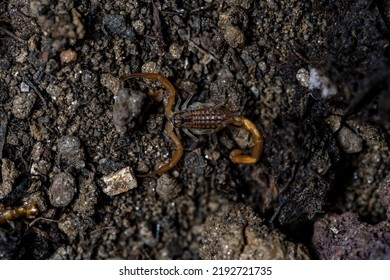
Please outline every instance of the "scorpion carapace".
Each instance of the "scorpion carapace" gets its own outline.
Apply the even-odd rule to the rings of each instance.
[[[263,136],[254,123],[244,117],[237,112],[232,112],[226,107],[220,105],[216,105],[212,103],[194,103],[189,107],[173,113],[173,108],[175,101],[176,91],[173,85],[163,75],[156,73],[133,73],[122,77],[123,80],[134,78],[145,78],[151,80],[158,80],[165,88],[169,93],[168,99],[165,109],[165,115],[168,120],[165,131],[175,145],[175,150],[169,163],[164,165],[160,168],[152,172],[140,176],[149,176],[166,172],[177,165],[183,154],[183,146],[179,138],[174,132],[174,128],[180,128],[189,135],[193,135],[189,131],[198,134],[210,134],[230,125],[242,127],[250,133],[253,144],[250,155],[244,153],[242,149],[235,149],[230,153],[229,158],[233,163],[242,164],[255,164],[259,159],[263,149]]]

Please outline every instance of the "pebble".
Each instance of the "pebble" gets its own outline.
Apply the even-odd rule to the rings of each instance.
[[[145,27],[144,23],[140,20],[135,20],[132,24],[132,26],[134,30],[137,34],[143,34],[145,29]]]
[[[120,35],[124,33],[126,29],[126,20],[124,16],[122,15],[105,15],[103,19],[103,23],[107,30],[112,33],[116,35]]]
[[[76,61],[77,57],[77,52],[76,52],[71,49],[69,49],[62,51],[60,54],[60,58],[62,63],[68,63]]]
[[[137,182],[133,171],[129,166],[118,171],[102,177],[102,179],[106,186],[103,188],[103,192],[109,196],[114,196],[128,191],[137,187]]]
[[[85,157],[83,149],[81,148],[81,144],[79,138],[75,136],[65,136],[61,138],[60,139],[58,143],[58,153],[61,160],[63,162],[78,169],[84,168],[85,164],[85,160],[84,162]]]
[[[310,77],[309,71],[304,68],[300,68],[297,73],[296,76],[297,79],[300,84],[301,85],[306,88],[309,88],[310,86],[310,81],[309,83]]]
[[[49,199],[51,204],[55,207],[66,207],[72,200],[76,192],[76,185],[74,177],[69,174],[65,172],[60,172],[55,176],[51,185],[48,190]]]
[[[156,62],[150,61],[142,65],[142,69],[141,67],[143,73],[158,73],[160,72],[160,68],[158,67]]]
[[[179,184],[177,184],[176,180],[167,174],[163,174],[162,176],[158,178],[157,182],[156,191],[160,198],[165,201],[169,201],[177,197],[181,190],[181,188]]]
[[[346,127],[342,127],[338,133],[337,135],[337,139],[343,151],[348,154],[357,153],[361,151],[363,147],[363,142],[362,138],[353,132],[353,131]]]
[[[64,214],[61,218],[58,223],[58,226],[61,231],[65,233],[70,242],[71,242],[76,239],[76,238],[78,234],[79,230],[77,227],[77,223],[74,218],[74,217],[70,215]]]
[[[113,93],[116,94],[119,90],[121,86],[121,82],[119,78],[111,74],[102,74],[101,77],[100,81],[102,85],[108,89]]]
[[[134,34],[133,28],[129,27],[126,23],[126,18],[122,15],[106,15],[103,19],[103,23],[105,27],[110,33],[127,37],[134,41],[135,38],[135,32]]]
[[[37,97],[35,93],[30,92],[28,93],[22,93],[15,96],[13,100],[12,107],[12,112],[15,117],[19,119],[25,119],[29,116]]]
[[[224,30],[224,37],[226,41],[231,47],[235,48],[243,44],[245,39],[243,32],[237,27],[232,25],[228,26]]]
[[[333,133],[337,132],[340,128],[341,126],[341,122],[342,120],[341,115],[330,115],[326,120],[326,121],[330,127],[331,131],[332,129],[332,133]]]
[[[26,93],[30,91],[30,87],[24,82],[21,82],[20,86],[20,90],[22,93]]]
[[[184,47],[176,43],[172,43],[174,44],[171,44],[169,48],[169,52],[171,55],[173,59],[179,59],[181,56],[184,49]]]

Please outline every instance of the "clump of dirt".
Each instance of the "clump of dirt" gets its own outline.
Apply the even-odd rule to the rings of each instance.
[[[23,217],[0,225],[0,259],[110,259],[287,258],[389,258],[388,221],[388,190],[381,188],[390,168],[389,147],[389,56],[389,5],[384,1],[357,0],[313,1],[220,0],[216,1],[68,1],[40,0],[30,1],[11,0],[0,3],[0,145],[1,167],[0,203],[4,209],[35,203],[40,213],[34,221]],[[252,144],[248,133],[242,128],[228,126],[212,135],[200,135],[196,142],[185,133],[178,132],[185,149],[184,157],[168,174],[145,177],[136,177],[154,170],[171,159],[174,146],[164,134],[167,119],[163,113],[168,95],[160,83],[141,79],[123,80],[127,73],[159,72],[169,79],[177,90],[176,103],[223,105],[254,122],[264,136],[265,149],[258,163],[251,165],[233,164],[229,159],[229,152],[238,147],[249,152]],[[351,234],[348,228],[366,228],[348,244],[341,242]],[[233,239],[213,226],[241,233]],[[349,252],[339,252],[330,245],[334,243],[352,248]],[[376,243],[378,251],[369,253],[364,246]],[[269,246],[257,246],[266,242]]]
[[[387,219],[373,225],[360,221],[358,214],[349,212],[346,212],[340,215],[334,214],[327,215],[317,220],[314,225],[313,243],[320,258],[325,259],[390,259],[390,207],[389,203],[390,189],[390,180],[388,177],[379,188],[379,194],[382,204],[387,209]]]
[[[286,237],[277,230],[269,228],[260,218],[255,215],[250,207],[240,204],[225,207],[215,215],[208,217],[205,224],[202,246],[200,248],[200,257],[203,259],[212,259],[216,260],[221,259],[309,259],[309,255],[306,248],[300,244],[295,244],[287,240]]]

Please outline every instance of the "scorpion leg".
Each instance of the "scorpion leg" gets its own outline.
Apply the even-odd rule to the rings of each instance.
[[[241,126],[245,128],[250,134],[253,142],[253,146],[251,150],[251,155],[244,155],[244,151],[240,149],[236,149],[231,152],[229,156],[233,163],[242,164],[252,164],[256,163],[259,159],[263,150],[263,138],[261,133],[253,122],[241,116],[238,116],[234,118],[233,124],[237,126]]]
[[[175,100],[176,91],[174,87],[170,81],[162,75],[158,73],[132,73],[121,77],[122,80],[125,80],[133,78],[145,78],[151,80],[158,80],[165,88],[169,93],[169,95],[167,103],[165,109],[165,114],[167,118],[171,119],[173,115],[172,107],[173,107]]]
[[[173,130],[173,124],[169,121],[166,126],[166,132],[168,136],[169,136],[176,147],[174,152],[173,153],[171,160],[169,163],[164,165],[158,169],[150,173],[143,175],[139,175],[137,176],[144,177],[150,176],[154,175],[164,173],[168,171],[172,168],[177,165],[183,154],[183,146],[180,140],[176,135]]]
[[[185,150],[190,150],[190,151],[194,150],[199,143],[199,139],[186,128],[182,128],[183,132],[193,140],[193,142],[188,149]]]

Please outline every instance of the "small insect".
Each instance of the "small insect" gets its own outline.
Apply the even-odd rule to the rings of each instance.
[[[245,128],[250,133],[253,144],[250,155],[245,155],[243,150],[239,149],[235,149],[230,152],[229,158],[233,163],[242,164],[255,164],[259,159],[263,149],[263,139],[262,135],[254,123],[244,117],[237,112],[233,112],[223,105],[216,105],[213,103],[195,103],[187,108],[188,100],[184,103],[184,109],[173,111],[173,107],[175,102],[176,90],[169,80],[162,75],[157,73],[134,73],[123,76],[122,80],[134,78],[145,78],[151,80],[156,80],[160,82],[169,93],[168,99],[165,108],[165,115],[168,120],[165,131],[175,145],[175,150],[169,163],[150,173],[141,175],[142,176],[149,176],[164,173],[168,171],[172,168],[177,165],[183,154],[183,146],[179,138],[174,132],[174,128],[180,128],[192,138],[197,139],[191,132],[199,135],[204,134],[210,134],[219,131],[228,125],[232,125]]]
[[[0,224],[5,223],[5,222],[14,220],[20,217],[25,216],[28,218],[32,218],[36,217],[39,211],[37,206],[34,204],[30,203],[20,207],[14,208],[5,208],[4,205],[0,204]]]

